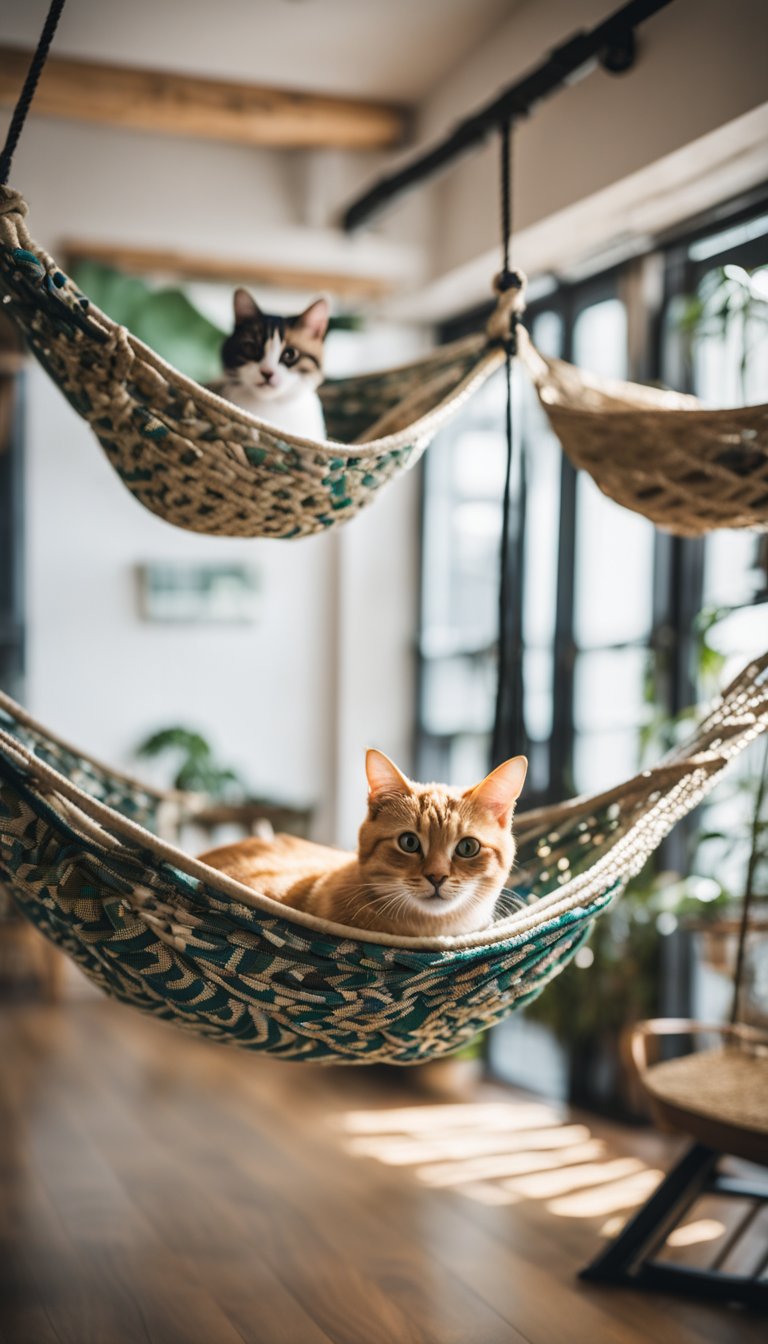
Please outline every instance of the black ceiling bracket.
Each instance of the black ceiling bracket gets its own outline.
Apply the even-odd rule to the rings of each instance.
[[[417,155],[399,169],[381,178],[347,207],[341,220],[346,231],[354,230],[408,190],[434,177],[458,158],[485,142],[489,135],[529,114],[541,100],[567,86],[599,65],[613,74],[624,73],[632,68],[636,57],[635,28],[669,5],[673,0],[630,0],[592,29],[575,33],[548,55],[539,65],[528,71],[489,102],[465,118],[440,142]]]
[[[630,28],[623,35],[615,40],[602,51],[598,57],[601,67],[609,73],[617,75],[623,74],[632,69],[635,64],[637,56],[637,43],[634,29]]]

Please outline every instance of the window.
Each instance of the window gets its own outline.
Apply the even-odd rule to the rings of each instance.
[[[527,751],[531,768],[524,796],[526,807],[608,787],[631,774],[643,764],[643,728],[659,710],[669,717],[712,692],[699,676],[697,617],[705,607],[738,608],[724,625],[725,677],[765,643],[765,607],[755,604],[768,594],[768,543],[749,533],[715,532],[702,541],[673,538],[606,498],[585,473],[576,473],[564,455],[521,371],[516,369],[514,421],[524,460],[524,489],[514,503],[525,557],[510,597],[519,615],[520,646],[508,674],[519,679],[520,723],[504,754]],[[528,309],[527,324],[538,347],[600,375],[665,381],[714,405],[768,399],[768,326],[743,301],[746,272],[754,293],[768,295],[768,216],[764,207],[740,222],[697,231],[660,245],[654,253],[579,284],[559,285]],[[498,616],[498,560],[505,453],[503,376],[499,376],[427,457],[424,472],[424,537],[417,739],[420,777],[471,783],[488,769],[495,696]],[[663,960],[657,1010],[685,1014],[691,1007],[690,951],[673,937]],[[686,825],[671,836],[661,862],[687,872]],[[728,829],[740,804],[726,798],[711,809],[716,829]],[[485,313],[445,330],[447,340],[483,323]],[[530,1075],[515,1078],[535,1085],[544,1057],[536,1045]],[[658,302],[650,309],[644,296],[655,287],[638,281],[655,276]]]

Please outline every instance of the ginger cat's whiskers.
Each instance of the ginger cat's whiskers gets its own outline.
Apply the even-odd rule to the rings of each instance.
[[[410,937],[465,933],[489,926],[514,861],[515,846],[511,831],[512,814],[525,777],[527,762],[520,756],[504,763],[473,788],[462,790],[435,784],[421,785],[407,779],[386,756],[375,750],[367,752],[368,814],[361,827],[357,854],[343,852],[283,834],[269,840],[253,838],[203,854],[202,861],[285,905],[343,925]],[[515,899],[504,893],[503,902]]]

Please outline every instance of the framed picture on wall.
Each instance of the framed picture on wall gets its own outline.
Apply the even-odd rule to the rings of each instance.
[[[140,564],[137,569],[139,611],[143,620],[164,623],[221,624],[251,624],[257,621],[260,613],[261,587],[258,570],[250,565],[239,563],[196,563],[163,561]]]

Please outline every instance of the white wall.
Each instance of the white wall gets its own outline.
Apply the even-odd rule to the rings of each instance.
[[[196,536],[171,528],[141,508],[121,486],[92,435],[36,365],[27,377],[27,705],[52,727],[107,761],[130,766],[133,746],[154,727],[187,722],[210,736],[223,758],[240,768],[260,793],[317,807],[317,837],[353,841],[364,801],[363,748],[370,740],[401,756],[410,736],[416,477],[400,482],[342,539],[335,534],[294,542],[242,542]],[[412,277],[422,253],[374,238],[351,241],[303,222],[301,163],[278,155],[39,119],[28,126],[13,175],[30,202],[30,230],[54,254],[66,238],[172,247],[297,263]],[[162,559],[242,559],[257,565],[263,580],[263,611],[255,627],[163,626],[139,619],[135,587],[135,564]],[[422,333],[376,323],[362,339],[337,341],[335,373],[402,361],[423,347]],[[334,181],[351,171],[341,163]]]
[[[412,709],[412,664],[416,477],[412,474],[393,485],[372,510],[342,531],[300,541],[244,541],[201,537],[172,528],[146,511],[123,489],[95,440],[37,365],[27,374],[27,558],[28,666],[26,702],[34,714],[93,753],[116,764],[131,765],[133,748],[151,729],[183,722],[209,735],[225,760],[242,770],[259,794],[318,806],[317,835],[353,842],[364,798],[363,751],[373,741],[408,763]],[[140,619],[134,574],[138,562],[184,560],[247,561],[259,570],[264,598],[259,621],[253,626],[164,625]]]

